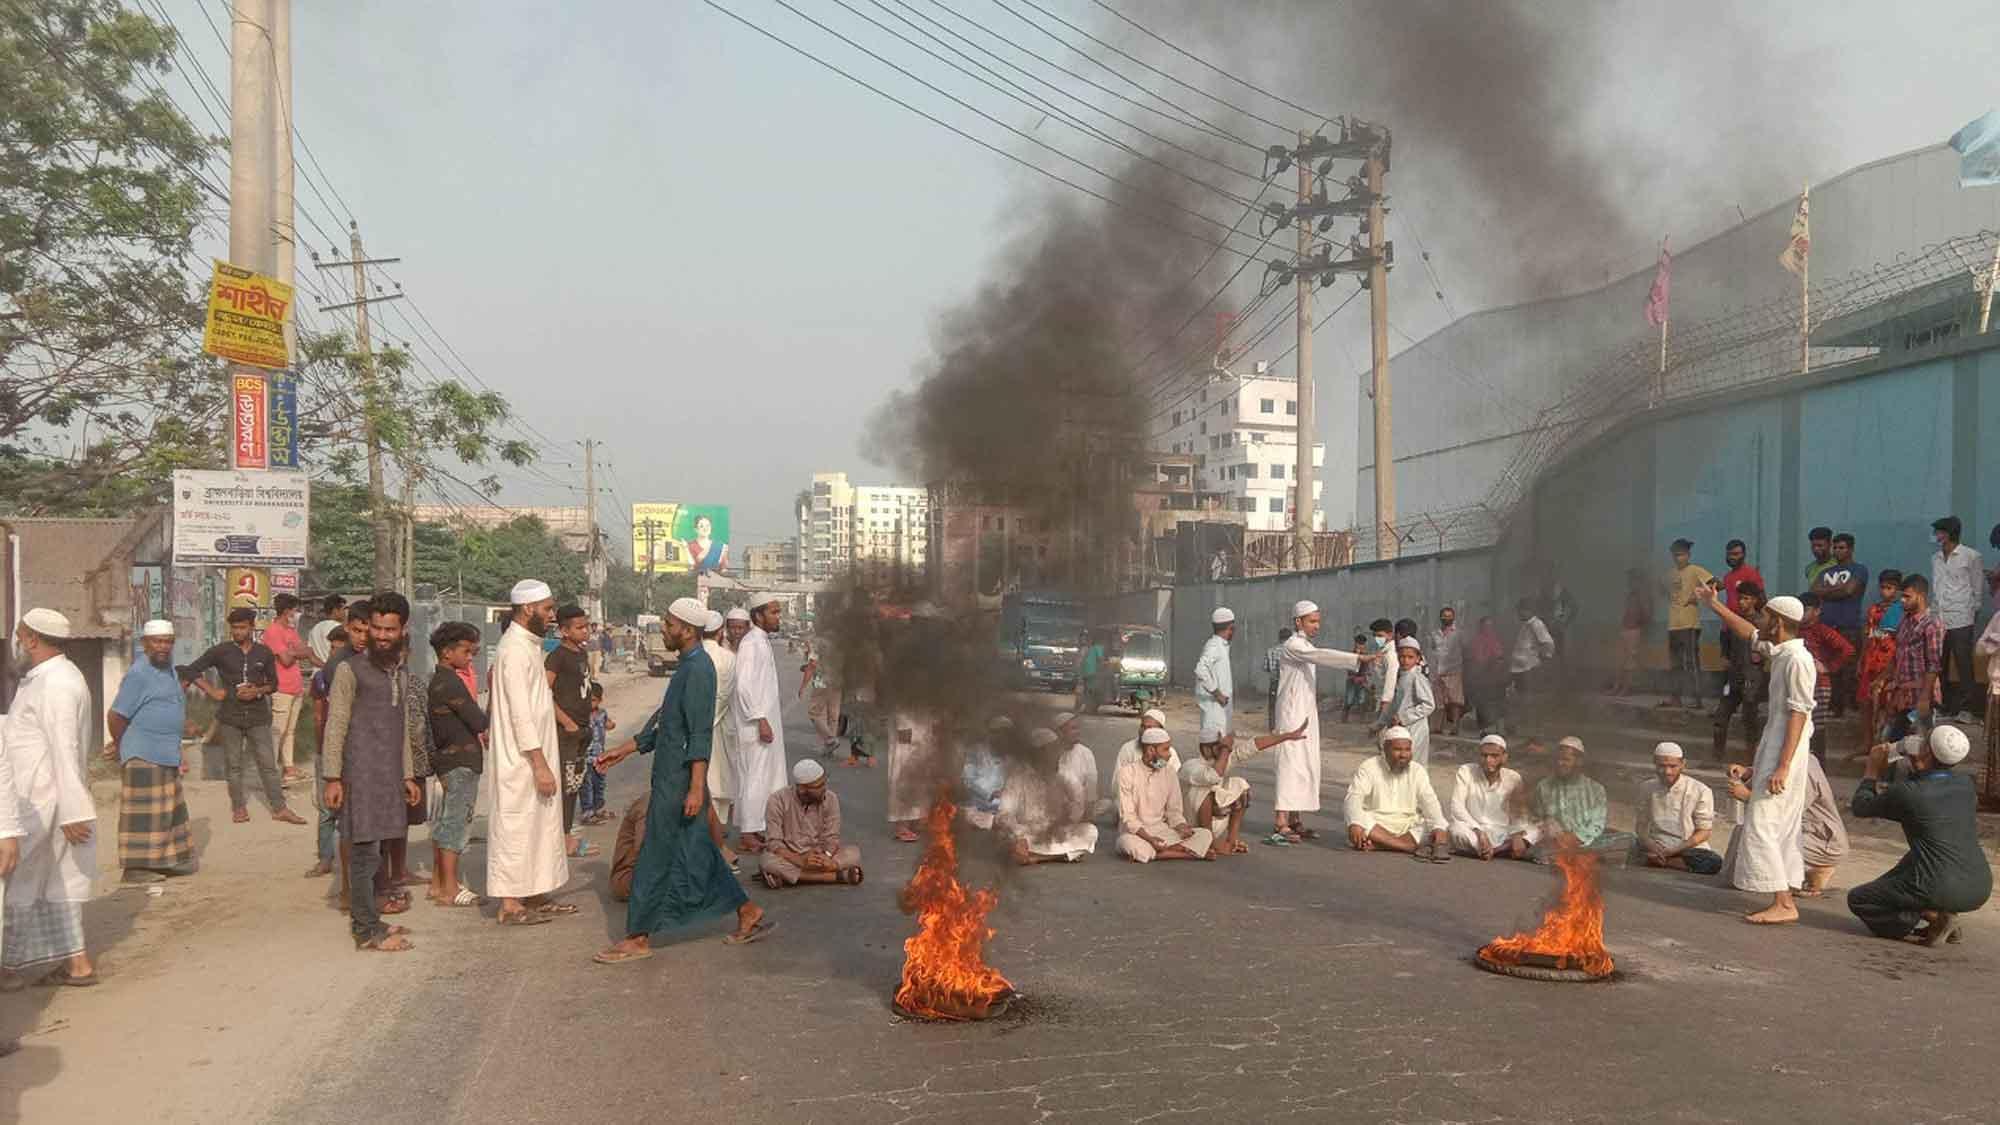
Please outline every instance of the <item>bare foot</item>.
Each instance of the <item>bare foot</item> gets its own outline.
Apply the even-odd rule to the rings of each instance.
[[[1785,909],[1774,906],[1744,916],[1748,923],[1760,925],[1780,925],[1798,923],[1800,916],[1796,907]]]

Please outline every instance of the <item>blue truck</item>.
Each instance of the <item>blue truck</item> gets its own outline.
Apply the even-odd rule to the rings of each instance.
[[[1007,593],[1002,600],[998,641],[999,651],[1008,673],[1007,681],[1017,686],[1064,692],[1075,691],[1081,638],[1084,631],[1085,609],[1080,601],[1060,593],[1016,592]]]

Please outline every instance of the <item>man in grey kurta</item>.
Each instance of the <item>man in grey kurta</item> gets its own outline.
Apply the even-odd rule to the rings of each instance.
[[[402,646],[409,605],[401,596],[386,592],[374,598],[368,654],[341,662],[330,686],[328,725],[322,753],[326,806],[339,811],[341,832],[348,842],[350,853],[349,914],[355,948],[394,952],[411,948],[401,928],[384,924],[376,906],[376,875],[383,861],[383,843],[407,838],[409,809],[420,802],[422,793],[414,778],[414,734],[421,729],[426,701],[411,691],[402,664]]]
[[[1924,740],[1908,739],[1904,751],[1914,767],[1906,778],[1881,786],[1889,749],[1888,743],[1874,746],[1863,778],[1850,804],[1854,815],[1894,820],[1902,825],[1910,850],[1894,867],[1877,879],[1849,890],[1848,908],[1877,936],[1896,938],[1914,937],[1928,945],[1960,940],[1957,915],[1984,906],[1992,891],[1992,873],[1978,837],[1977,812],[1978,794],[1970,776],[1952,770],[1968,753],[1969,741],[1957,727],[1940,726]]]

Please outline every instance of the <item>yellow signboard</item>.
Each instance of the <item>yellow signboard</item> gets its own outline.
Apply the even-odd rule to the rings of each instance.
[[[631,504],[633,564],[635,573],[686,573],[690,568],[674,532],[683,505],[671,502],[643,502]]]
[[[275,279],[242,269],[216,259],[209,293],[203,344],[204,350],[218,357],[253,366],[282,370],[290,365],[283,330],[292,312],[294,288]]]
[[[270,571],[260,567],[231,567],[226,570],[227,608],[268,608],[271,603]]]

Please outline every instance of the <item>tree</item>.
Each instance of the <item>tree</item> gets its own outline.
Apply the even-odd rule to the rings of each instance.
[[[694,575],[687,573],[661,573],[650,576],[633,570],[628,566],[614,562],[608,569],[603,593],[605,618],[614,622],[626,622],[648,609],[648,585],[650,585],[652,612],[661,613],[674,598],[695,595]]]
[[[127,474],[153,480],[179,464],[215,460],[222,444],[216,418],[227,397],[219,366],[197,349],[201,314],[188,275],[195,231],[215,190],[204,182],[200,167],[221,141],[199,134],[162,91],[153,75],[169,71],[174,32],[110,0],[10,0],[0,6],[0,447],[9,456],[13,484],[57,508]],[[81,437],[81,455],[51,458],[47,434],[75,426]]]

